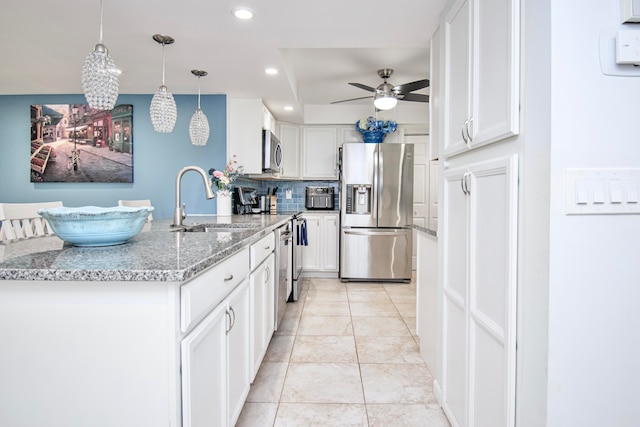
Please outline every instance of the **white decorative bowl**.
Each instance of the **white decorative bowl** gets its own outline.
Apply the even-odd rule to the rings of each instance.
[[[58,207],[38,210],[38,214],[47,220],[53,231],[59,238],[76,246],[105,246],[121,244],[136,236],[142,229],[149,214],[155,209],[149,206],[137,207],[118,206],[114,207],[105,207],[87,206],[85,207]]]

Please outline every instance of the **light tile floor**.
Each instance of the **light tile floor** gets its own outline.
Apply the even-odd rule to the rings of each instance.
[[[236,427],[347,426],[374,427],[448,427],[449,425],[432,392],[432,376],[419,355],[418,338],[415,334],[415,305],[416,291],[415,284],[377,283],[343,283],[336,279],[311,278],[303,280],[298,302],[288,304],[283,322],[273,338],[249,394]]]

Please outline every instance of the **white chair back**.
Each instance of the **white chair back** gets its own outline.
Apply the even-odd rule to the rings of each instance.
[[[47,208],[62,207],[63,203],[60,200],[55,202],[25,203],[0,203],[0,241],[6,241],[27,238],[50,235],[54,234],[47,221],[36,212],[42,208]]]
[[[150,201],[150,199],[140,199],[138,200],[118,200],[118,205],[120,206],[137,207],[141,207],[145,206],[152,207],[152,205]],[[152,213],[149,213],[148,217],[146,222],[150,222],[153,220]]]

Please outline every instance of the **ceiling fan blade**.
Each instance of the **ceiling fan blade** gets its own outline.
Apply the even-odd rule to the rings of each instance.
[[[371,92],[375,92],[377,90],[374,88],[363,84],[357,83],[350,83],[348,84]]]
[[[427,95],[409,93],[409,94],[400,95],[398,98],[401,100],[405,101],[424,102],[429,102],[429,96]]]
[[[334,104],[346,102],[352,101],[356,100],[367,99],[373,98],[373,96],[364,96],[366,97],[361,97],[348,99],[337,101],[332,102],[329,104]]]
[[[398,93],[402,94],[406,94],[423,88],[429,87],[430,82],[427,78],[422,80],[416,81],[408,83],[401,85],[395,86],[393,90]]]

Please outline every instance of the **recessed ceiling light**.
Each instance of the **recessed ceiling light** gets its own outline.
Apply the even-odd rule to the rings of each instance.
[[[254,17],[254,13],[252,10],[245,7],[237,7],[232,10],[232,14],[237,18],[243,20],[248,20],[253,18]]]
[[[293,109],[293,106],[290,106],[288,105],[284,107],[284,110],[289,111],[293,111],[294,107]]]
[[[265,73],[269,75],[277,75],[279,71],[278,70],[278,69],[271,67],[265,69]]]

